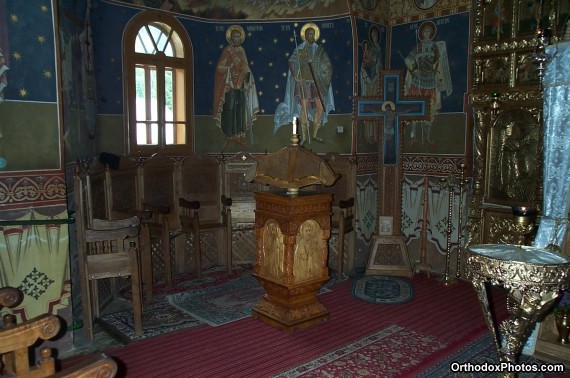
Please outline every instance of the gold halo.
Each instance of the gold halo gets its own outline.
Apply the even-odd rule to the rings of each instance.
[[[240,32],[240,38],[238,46],[242,44],[244,42],[245,38],[245,34],[244,30],[241,26],[237,25],[232,25],[227,29],[226,34],[226,39],[229,44],[232,45],[231,35],[234,30],[236,30]]]
[[[315,31],[315,42],[318,41],[318,40],[320,36],[320,30],[318,26],[314,23],[307,23],[301,28],[301,32],[300,32],[302,41],[305,41],[305,33],[308,28],[313,28]]]
[[[418,39],[422,41],[424,40],[423,37],[423,31],[426,27],[431,26],[432,30],[432,32],[430,36],[429,36],[427,40],[431,40],[434,38],[437,31],[437,27],[436,24],[431,21],[424,21],[420,26],[418,30]]]
[[[378,36],[378,43],[382,42],[381,41],[381,37],[382,33],[379,26],[377,25],[371,25],[368,32],[368,38],[371,44],[373,43],[372,36],[372,32],[374,29],[377,30]]]
[[[386,105],[391,105],[391,110],[395,110],[395,106],[394,102],[390,101],[385,101],[382,105],[382,111],[386,111]]]

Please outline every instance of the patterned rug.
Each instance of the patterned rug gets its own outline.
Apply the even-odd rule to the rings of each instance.
[[[190,290],[185,292],[168,295],[168,302],[179,310],[213,327],[217,327],[226,324],[251,316],[251,311],[255,305],[260,300],[264,293],[263,288],[257,279],[250,274],[245,274],[237,278],[219,285],[200,290]],[[340,279],[333,277],[324,284],[318,294],[322,294],[330,291],[329,288],[347,279],[349,277],[344,277]]]
[[[407,329],[398,325],[392,325],[385,329],[356,341],[335,349],[330,352],[290,369],[275,375],[276,378],[295,377],[354,377],[359,376],[382,377],[390,377],[403,376],[402,373],[421,363],[423,359],[444,348],[446,344],[434,337],[421,334]]]
[[[166,333],[197,326],[204,325],[204,323],[193,317],[173,307],[166,301],[162,301],[154,304],[144,306],[143,311],[143,335],[137,337],[134,332],[133,315],[131,309],[101,316],[99,323],[103,329],[107,330],[111,334],[118,338],[121,342],[126,343],[160,335]]]
[[[103,329],[125,344],[179,330],[207,324],[213,326],[218,326],[242,319],[250,316],[253,307],[263,294],[263,289],[256,279],[252,276],[253,266],[248,263],[233,267],[231,275],[227,273],[224,266],[211,268],[204,272],[202,278],[196,278],[191,274],[176,275],[173,279],[173,287],[169,289],[162,282],[153,288],[153,302],[143,304],[143,335],[135,337],[132,312],[130,308],[102,316],[98,321]],[[331,271],[331,279],[324,284],[319,294],[330,291],[331,287],[348,279],[346,275],[338,277]],[[130,290],[126,289],[120,294],[126,301],[130,301],[132,297]]]
[[[247,274],[231,281],[215,286],[199,290],[192,290],[167,296],[170,304],[181,311],[211,326],[218,326],[242,319],[250,316],[253,307],[263,295],[263,289],[257,280],[251,274]]]
[[[413,285],[409,282],[396,277],[388,276],[365,276],[354,281],[352,287],[352,293],[355,297],[368,302],[383,304],[399,304],[408,302],[412,300],[414,295],[414,290]]]
[[[258,280],[254,278],[251,274],[245,274],[235,279],[222,284],[206,288],[202,290],[190,290],[185,292],[168,295],[168,300],[171,305],[199,320],[211,326],[219,326],[249,317],[255,304],[262,298],[264,291]],[[321,289],[318,294],[329,292],[331,287],[349,278],[343,275],[342,277],[331,276],[331,279],[326,282]]]
[[[157,284],[153,289],[153,302],[143,304],[143,336],[135,336],[132,312],[130,308],[121,311],[103,315],[97,320],[103,329],[125,344],[175,331],[206,324],[191,315],[174,307],[168,302],[167,295],[188,290],[203,290],[209,287],[220,285],[245,275],[251,275],[252,265],[245,264],[234,267],[231,274],[227,273],[225,267],[213,267],[203,272],[202,278],[197,278],[192,274],[182,274],[173,276],[173,287],[169,289],[162,283]],[[130,286],[121,293],[122,299],[132,301]]]
[[[486,363],[491,364],[499,364],[498,355],[490,334],[486,335],[466,345],[456,352],[450,355],[430,368],[421,373],[418,377],[426,378],[437,377],[471,377],[476,378],[497,377],[497,373],[455,373],[451,372],[450,367],[453,362],[464,363],[468,362],[474,364],[481,365]],[[553,377],[558,377],[567,376],[566,373],[551,373],[547,375],[538,372],[534,373],[528,373],[522,372],[517,374],[517,377],[522,378]],[[521,355],[519,359],[519,363],[542,365],[544,362],[528,355]]]

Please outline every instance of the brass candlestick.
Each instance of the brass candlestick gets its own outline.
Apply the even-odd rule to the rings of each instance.
[[[439,279],[443,284],[447,286],[456,282],[455,278],[451,277],[449,272],[450,268],[451,245],[453,202],[453,198],[455,191],[455,187],[458,185],[453,181],[455,180],[454,176],[450,174],[446,178],[440,179],[440,188],[448,188],[449,195],[448,196],[448,209],[447,228],[446,235],[447,233],[446,252],[446,259],[444,275]]]
[[[423,211],[421,235],[421,247],[420,262],[415,265],[415,272],[418,273],[422,271],[426,271],[427,277],[430,278],[431,265],[427,263],[427,222],[428,218],[429,180],[428,176],[426,174],[423,186],[424,187],[423,200]]]
[[[463,223],[463,198],[465,191],[465,187],[469,180],[464,178],[466,166],[464,163],[459,163],[458,168],[460,169],[459,182],[458,186],[459,188],[459,210],[458,217],[459,215],[458,224],[458,237],[457,241],[458,245],[457,254],[456,279],[461,277],[461,264],[463,248],[462,241],[463,243],[463,229],[462,231]]]

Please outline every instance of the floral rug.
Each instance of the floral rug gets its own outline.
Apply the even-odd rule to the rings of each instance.
[[[153,301],[143,303],[143,335],[136,337],[134,330],[132,310],[130,309],[103,315],[97,320],[102,328],[124,343],[128,343],[196,326],[205,325],[205,323],[187,313],[176,308],[168,302],[167,295],[188,290],[203,290],[209,287],[220,285],[245,275],[251,275],[252,266],[247,264],[234,267],[231,274],[227,273],[225,267],[214,267],[205,271],[200,279],[191,274],[174,275],[172,288],[168,288],[162,283],[157,284],[153,289]],[[130,286],[121,293],[122,298],[130,302],[132,298]]]
[[[219,326],[249,317],[255,304],[261,299],[264,293],[263,287],[260,284],[251,274],[245,274],[237,278],[219,285],[213,286],[203,289],[193,289],[185,292],[168,295],[168,300],[171,305],[191,316],[211,326]],[[331,287],[347,279],[344,275],[341,279],[334,277],[325,283],[318,294],[329,292]]]
[[[197,326],[204,325],[201,321],[177,309],[170,305],[165,301],[161,301],[144,307],[143,312],[143,335],[137,337],[134,332],[133,315],[131,309],[101,316],[99,320],[101,327],[118,338],[122,342],[126,343],[160,335],[166,333]]]
[[[257,280],[252,276],[253,265],[245,264],[234,267],[231,274],[226,273],[225,267],[214,267],[204,272],[201,278],[196,278],[191,274],[176,275],[173,279],[173,288],[168,288],[163,284],[156,285],[153,290],[153,301],[143,303],[143,336],[135,336],[132,313],[130,309],[100,316],[99,322],[103,328],[124,343],[140,340],[179,330],[202,325],[219,326],[251,316],[251,310],[264,294],[263,289]],[[338,277],[331,271],[331,279],[324,284],[319,294],[330,291],[331,287],[348,279],[346,275]],[[127,288],[122,294],[123,299],[129,300],[133,297]]]
[[[412,300],[414,295],[414,289],[411,282],[396,277],[388,276],[365,276],[358,279],[354,280],[352,287],[352,294],[357,298],[369,302],[383,304],[399,304],[408,302]]]
[[[218,326],[242,319],[250,316],[253,307],[261,298],[264,292],[262,287],[257,280],[251,274],[247,274],[223,284],[203,289],[191,290],[185,292],[168,295],[168,301],[172,306],[185,313],[211,326]]]
[[[499,364],[498,354],[491,336],[487,333],[486,335],[467,344],[455,353],[448,355],[445,359],[440,361],[430,368],[421,373],[418,377],[426,378],[435,377],[471,377],[476,378],[497,377],[497,372],[489,373],[452,373],[450,367],[453,362],[464,363],[470,363],[479,365],[488,364]],[[546,375],[542,373],[538,372],[533,373],[529,372],[522,372],[517,374],[517,377],[522,378],[555,377],[567,376],[566,373],[553,373]],[[518,361],[520,363],[541,365],[546,363],[531,356],[521,354]]]
[[[397,325],[392,325],[387,328],[351,343],[335,349],[330,352],[295,367],[282,372],[273,377],[279,378],[292,377],[354,377],[358,376],[391,377],[402,376],[403,372],[419,364],[426,358],[437,351],[442,349],[447,345],[435,337],[424,335]]]

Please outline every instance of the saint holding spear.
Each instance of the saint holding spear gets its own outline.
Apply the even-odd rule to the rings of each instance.
[[[316,43],[320,35],[320,30],[315,23],[307,23],[301,29],[302,44],[297,45],[296,33],[294,35],[296,47],[288,61],[289,67],[285,97],[285,101],[279,104],[276,111],[274,122],[274,134],[280,126],[290,123],[295,115],[300,120],[303,142],[312,140],[324,142],[318,135],[319,128],[327,122],[328,113],[335,109],[331,82],[332,74],[332,63],[323,46]]]

